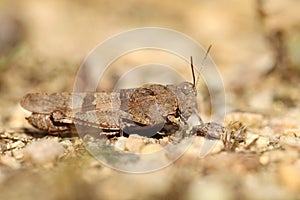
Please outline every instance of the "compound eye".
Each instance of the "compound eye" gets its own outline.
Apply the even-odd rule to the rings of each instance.
[[[181,85],[181,90],[185,95],[189,95],[189,94],[193,93],[193,87],[191,83],[185,82]]]

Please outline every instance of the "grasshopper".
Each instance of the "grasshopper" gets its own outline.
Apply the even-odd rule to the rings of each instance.
[[[193,83],[187,82],[183,82],[177,85],[170,85],[152,84],[144,85],[138,88],[122,89],[112,92],[103,91],[99,92],[87,93],[30,93],[24,96],[20,103],[22,107],[33,113],[27,119],[32,126],[46,132],[52,133],[75,132],[75,125],[91,127],[99,129],[108,135],[119,132],[130,134],[135,133],[146,136],[152,136],[159,132],[171,133],[177,130],[183,125],[187,125],[188,120],[192,114],[196,114],[202,124],[199,126],[195,126],[191,132],[196,133],[200,132],[203,136],[203,127],[211,126],[208,122],[205,126],[197,112],[198,108],[196,98],[197,96],[195,75],[192,57],[191,58],[191,67],[193,79]]]

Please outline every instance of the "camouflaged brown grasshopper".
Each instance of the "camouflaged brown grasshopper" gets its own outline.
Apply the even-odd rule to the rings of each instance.
[[[211,126],[209,123],[203,124],[198,112],[196,97],[197,96],[195,76],[193,62],[191,56],[191,67],[193,79],[193,83],[187,82],[183,82],[177,85],[170,85],[152,84],[144,85],[138,88],[126,89],[122,89],[112,92],[74,93],[30,93],[24,96],[20,103],[22,107],[33,113],[26,118],[31,125],[41,130],[51,133],[74,132],[75,125],[91,127],[99,129],[108,135],[118,132],[122,134],[125,133],[130,134],[135,133],[146,136],[152,136],[159,132],[170,134],[182,126],[187,125],[187,122],[191,115],[196,114],[202,125],[194,126],[191,133],[203,135],[203,130],[214,128],[217,125]]]

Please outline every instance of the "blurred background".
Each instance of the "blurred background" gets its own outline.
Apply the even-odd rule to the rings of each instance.
[[[300,17],[298,13],[300,6],[300,2],[296,0],[279,0],[275,2],[268,0],[247,0],[243,1],[233,0],[226,1],[218,0],[207,1],[201,0],[175,1],[139,1],[131,0],[124,2],[103,0],[97,1],[68,0],[56,1],[19,1],[1,0],[0,5],[0,126],[22,126],[24,121],[17,119],[11,121],[12,114],[20,111],[18,104],[21,97],[28,92],[52,92],[71,91],[77,71],[84,59],[92,49],[109,37],[113,35],[129,29],[149,26],[169,28],[183,33],[193,38],[206,49],[211,43],[213,47],[210,54],[221,72],[225,85],[227,97],[228,110],[245,109],[263,110],[274,109],[272,106],[275,100],[277,110],[282,110],[281,105],[295,106],[299,104],[299,97],[297,89],[283,87],[283,91],[274,91],[274,84],[285,86],[286,82],[296,83],[299,77],[300,65],[299,53],[300,47]],[[148,61],[156,61],[157,55],[153,54],[130,55],[125,61],[120,61],[115,63],[117,70],[112,73],[111,78],[102,85],[102,89],[109,89],[113,78],[120,75],[126,66],[135,66]],[[188,79],[191,73],[187,69]],[[177,63],[168,63],[173,66]]]
[[[283,87],[283,91],[274,91],[274,84],[285,86],[286,82],[297,83],[300,69],[300,60],[298,54],[300,47],[300,16],[298,12],[300,8],[300,2],[296,0],[279,0],[275,2],[268,0],[247,0],[243,1],[233,0],[228,1],[216,0],[209,1],[199,0],[177,1],[139,1],[131,0],[123,2],[107,0],[93,1],[84,1],[80,0],[70,1],[19,1],[1,0],[0,5],[0,107],[0,127],[3,127],[12,115],[19,110],[18,102],[23,95],[29,92],[52,92],[71,91],[77,71],[84,59],[92,49],[109,37],[113,35],[129,29],[149,26],[169,28],[183,33],[193,38],[206,49],[211,43],[213,47],[210,54],[221,72],[225,85],[227,96],[228,110],[245,109],[263,110],[274,109],[272,106],[275,100],[277,110],[282,110],[281,106],[296,106],[299,102],[299,95],[296,89]],[[101,89],[109,89],[111,79],[122,74],[126,66],[134,66],[157,59],[155,54],[137,54],[115,63],[117,70],[112,73],[111,78],[102,84]],[[8,125],[17,125],[14,120]],[[186,69],[189,79],[190,71]]]
[[[29,126],[24,118],[25,114],[19,105],[19,101],[28,92],[53,92],[72,91],[76,73],[85,58],[96,45],[113,35],[130,29],[150,26],[168,28],[181,32],[193,38],[205,48],[212,44],[210,54],[220,71],[225,85],[228,111],[248,111],[260,113],[271,117],[289,115],[296,116],[295,120],[299,119],[300,97],[299,89],[300,71],[300,0],[294,0],[199,0],[165,0],[129,0],[125,1],[107,0],[62,0],[58,1],[48,0],[37,1],[33,0],[0,0],[0,130],[6,130],[11,128]],[[168,55],[162,55],[159,59],[156,53],[136,53],[114,63],[116,70],[111,73],[100,89],[110,89],[115,78],[121,76],[127,66],[134,66],[142,64],[146,61],[153,61],[172,65],[176,65],[176,59],[168,61]],[[191,80],[190,71],[188,67],[186,78]],[[181,63],[180,66],[187,67],[188,63]],[[204,94],[204,101],[208,99],[208,95]]]

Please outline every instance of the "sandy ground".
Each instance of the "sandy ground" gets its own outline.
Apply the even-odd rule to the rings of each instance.
[[[241,1],[235,0],[223,1],[219,0],[207,1],[142,1],[131,0],[123,2],[101,0],[51,1],[10,1],[2,0],[0,4],[0,162],[0,199],[149,199],[299,199],[300,177],[300,95],[299,91],[300,69],[300,17],[298,13],[300,4],[297,0],[261,1],[249,0]],[[79,68],[90,51],[100,43],[113,35],[130,29],[152,26],[173,29],[191,37],[206,49],[212,44],[210,54],[222,76],[226,93],[226,115],[222,123],[227,126],[231,137],[218,142],[212,152],[204,158],[199,156],[204,140],[198,136],[187,152],[172,164],[154,172],[138,174],[119,172],[97,161],[86,149],[81,138],[72,135],[54,136],[43,133],[32,128],[24,118],[30,114],[20,106],[19,102],[26,93],[33,92],[71,92]],[[122,57],[112,64],[99,88],[109,90],[113,88],[115,81],[134,66],[150,62],[163,63],[176,68],[187,80],[191,81],[191,74],[187,63],[173,55],[154,51],[132,52]],[[163,142],[158,144],[150,140],[125,138],[117,139],[119,145],[127,143],[127,150],[134,152],[146,152],[158,150],[164,146]],[[200,87],[199,102],[203,119],[208,120],[211,109],[208,94],[204,87]],[[155,161],[165,160],[165,156],[157,157]],[[233,122],[239,122],[232,126],[228,126]]]

